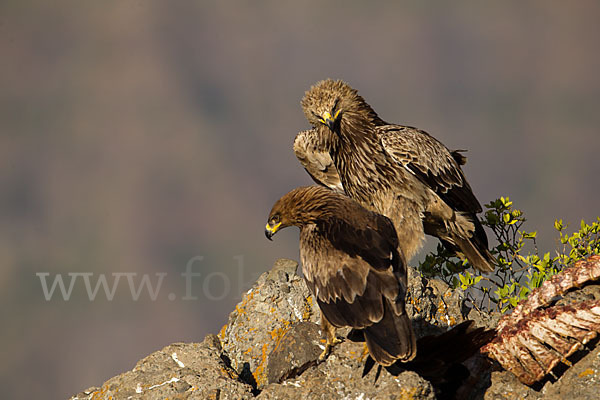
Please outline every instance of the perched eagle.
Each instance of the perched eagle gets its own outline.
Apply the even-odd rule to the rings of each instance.
[[[300,228],[300,253],[305,280],[321,311],[321,324],[327,336],[327,346],[320,358],[324,358],[336,342],[335,328],[348,326],[362,331],[371,356],[382,365],[391,365],[397,360],[408,361],[414,358],[416,353],[416,342],[411,323],[405,311],[405,297],[407,286],[407,271],[404,257],[398,251],[398,239],[393,225],[387,217],[367,210],[351,199],[344,195],[320,186],[309,186],[295,189],[280,198],[274,205],[268,218],[265,234],[270,239],[278,230],[292,225]]]
[[[315,146],[295,147],[295,151],[302,164],[311,172],[305,161],[317,157],[315,153],[329,153],[345,193],[368,209],[384,215],[391,219],[397,231],[400,245],[408,260],[421,248],[425,233],[438,237],[447,247],[461,257],[465,257],[478,269],[485,272],[493,270],[493,258],[489,251],[486,233],[475,215],[483,210],[460,168],[467,160],[457,151],[451,152],[441,143],[424,131],[411,127],[385,123],[356,91],[343,81],[324,80],[311,87],[302,100],[302,108],[307,118],[314,128],[309,131]],[[326,186],[330,186],[327,182],[321,181]]]

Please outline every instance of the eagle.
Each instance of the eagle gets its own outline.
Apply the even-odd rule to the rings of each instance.
[[[406,258],[410,260],[422,245],[426,234],[438,237],[446,247],[481,271],[486,272],[494,271],[494,259],[488,249],[487,236],[476,215],[482,211],[481,205],[475,196],[461,168],[466,162],[461,150],[450,151],[440,142],[423,130],[408,126],[392,124],[383,121],[373,109],[353,88],[343,81],[327,79],[317,83],[306,92],[301,102],[304,113],[314,129],[299,134],[295,141],[309,142],[313,145],[294,146],[297,157],[314,179],[328,188],[337,179],[330,176],[335,166],[343,192],[367,209],[389,217],[396,228],[400,245]],[[331,159],[331,166],[315,168],[315,162],[306,162],[318,158],[328,160],[322,153],[328,153]],[[328,172],[326,177],[311,173],[315,170]]]
[[[304,278],[321,311],[321,325],[327,337],[325,349],[319,358],[323,360],[334,345],[340,341],[335,337],[336,328],[351,327],[363,335],[370,354],[377,363],[388,366],[399,360],[406,363],[416,356],[416,341],[410,320],[405,309],[405,298],[407,287],[407,269],[404,256],[398,250],[398,238],[393,224],[387,217],[370,211],[345,195],[321,186],[309,186],[294,189],[276,201],[268,217],[265,234],[270,241],[275,233],[288,226],[297,226],[300,230],[300,254]]]

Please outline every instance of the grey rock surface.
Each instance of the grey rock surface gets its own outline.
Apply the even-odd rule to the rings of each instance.
[[[299,375],[309,367],[315,365],[318,358],[324,349],[320,339],[321,334],[320,327],[316,324],[309,322],[300,322],[292,326],[284,335],[270,354],[269,353],[267,368],[267,377],[269,383],[278,383],[285,379]]]
[[[248,399],[254,397],[252,393],[252,386],[241,381],[237,374],[222,357],[222,349],[218,338],[214,335],[208,335],[202,343],[178,343],[170,345],[139,361],[133,369],[106,381],[101,387],[88,389],[72,397],[71,399],[145,399],[154,400],[170,398],[185,399]]]
[[[484,398],[486,400],[505,400],[522,399],[533,400],[542,399],[541,394],[537,392],[525,385],[521,384],[518,380],[512,373],[505,371],[499,371],[491,373],[491,381],[492,383],[490,387],[486,392]]]
[[[272,269],[260,276],[256,283],[243,297],[241,301],[230,315],[228,322],[218,335],[224,349],[231,361],[231,365],[244,380],[251,383],[260,389],[268,382],[266,371],[268,357],[279,341],[293,324],[299,322],[307,322],[320,323],[320,311],[309,292],[303,279],[296,272],[298,265],[297,261],[282,259],[276,261]]]
[[[587,400],[598,399],[600,396],[600,346],[596,346],[595,349],[590,352],[577,362],[570,368],[565,371],[558,381],[553,383],[549,382],[544,386],[541,392],[544,398],[553,399],[576,399]]]
[[[413,327],[418,338],[428,335],[438,334],[447,330],[451,327],[467,320],[463,314],[464,296],[462,290],[453,290],[446,284],[439,280],[430,280],[423,278],[414,268],[408,267],[408,292],[406,302],[406,309],[413,322]]]
[[[326,360],[308,369],[301,375],[287,379],[281,383],[268,384],[257,397],[261,399],[355,399],[436,399],[431,384],[413,372],[408,371],[395,376],[390,373],[384,368],[380,368],[375,364],[371,369],[366,361],[368,354],[364,343],[346,340],[334,348]]]
[[[471,374],[455,392],[447,393],[412,371],[381,368],[370,359],[365,344],[349,333],[351,329],[339,329],[337,335],[344,340],[334,348],[325,362],[317,362],[324,344],[319,325],[320,313],[303,280],[296,272],[298,264],[291,260],[278,260],[270,271],[264,273],[243,297],[218,335],[208,335],[202,343],[173,344],[139,361],[132,370],[110,379],[100,387],[87,389],[71,399],[251,399],[422,399],[447,398],[474,399],[596,399],[600,390],[600,347],[594,347],[556,380],[534,389],[523,385],[509,372],[492,369],[489,360],[481,356],[472,357],[463,364]],[[495,326],[497,317],[465,308],[461,291],[452,291],[444,282],[423,279],[410,268],[407,310],[413,319],[417,337],[444,332],[468,318],[483,326]]]

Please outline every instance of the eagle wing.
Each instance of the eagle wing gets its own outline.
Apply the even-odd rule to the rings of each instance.
[[[458,151],[451,152],[441,143],[425,132],[416,128],[397,125],[384,125],[376,128],[376,133],[379,137],[384,150],[392,159],[417,177],[437,194],[454,210],[475,213],[482,212],[482,207],[474,195],[470,186],[466,180],[460,166],[466,162],[466,158]]]
[[[403,257],[397,252],[397,241],[393,225],[389,219],[380,215],[360,210],[371,218],[361,220],[362,224],[356,225],[354,221],[348,221],[347,216],[352,215],[354,210],[350,209],[344,218],[331,218],[327,221],[307,226],[301,232],[301,256],[305,279],[325,318],[336,327],[348,326],[358,329],[364,329],[365,338],[371,354],[381,364],[388,365],[399,359],[407,360],[413,358],[416,351],[416,343],[410,320],[406,314],[404,300],[406,292],[406,267]]]
[[[337,192],[345,193],[337,170],[329,153],[320,142],[318,134],[314,129],[299,132],[295,139],[293,147],[296,156],[307,172],[316,183],[329,188]]]

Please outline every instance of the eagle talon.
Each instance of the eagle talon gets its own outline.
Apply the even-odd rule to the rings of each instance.
[[[319,362],[324,362],[327,357],[335,345],[342,343],[342,340],[336,337],[332,339],[334,340],[327,340],[325,347],[325,348],[318,358]]]

